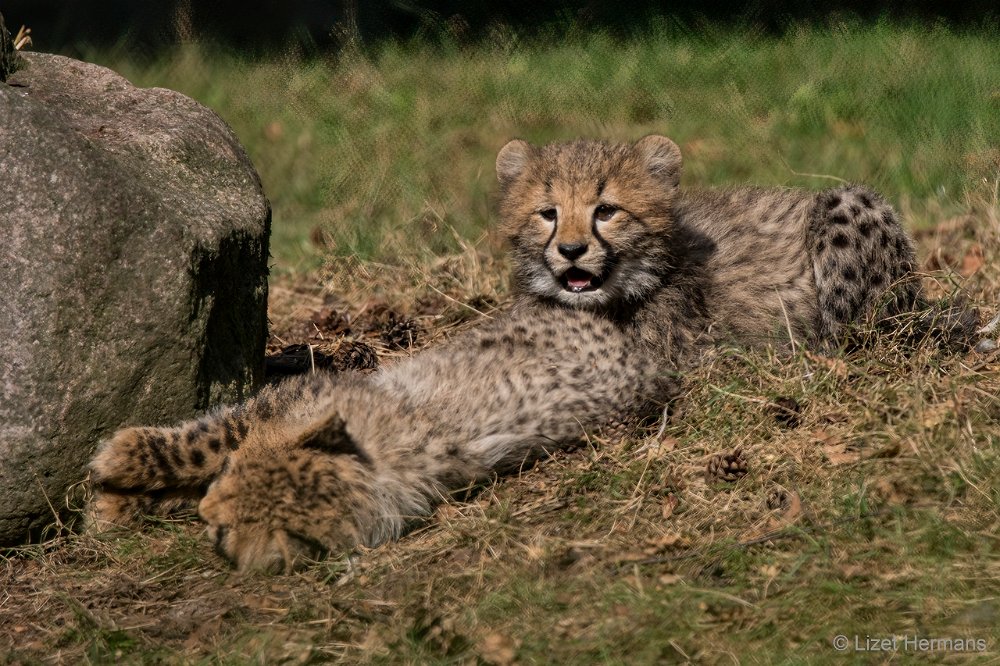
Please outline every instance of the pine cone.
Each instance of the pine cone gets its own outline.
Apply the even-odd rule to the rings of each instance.
[[[409,349],[415,344],[419,330],[417,323],[411,319],[400,318],[394,313],[390,313],[386,323],[382,328],[380,336],[385,345],[392,349]]]
[[[788,492],[781,488],[773,488],[768,494],[766,500],[766,505],[769,510],[774,511],[786,511],[790,505],[790,498]]]
[[[361,341],[344,340],[334,349],[330,350],[330,360],[329,367],[337,371],[358,370],[373,370],[379,367],[379,360],[375,349]]]
[[[738,448],[731,452],[713,455],[708,463],[706,470],[706,478],[710,483],[715,481],[734,482],[745,476],[748,470],[748,465],[742,449]]]
[[[795,429],[800,423],[800,415],[802,408],[799,402],[793,398],[781,396],[774,399],[767,407],[768,413],[780,424],[789,429]]]

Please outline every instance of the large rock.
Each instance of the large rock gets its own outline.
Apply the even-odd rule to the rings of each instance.
[[[0,88],[0,382],[0,545],[35,537],[65,503],[67,487],[83,478],[85,465],[99,440],[121,425],[166,424],[191,416],[217,402],[243,399],[261,378],[266,330],[267,267],[270,209],[254,168],[229,127],[216,114],[179,93],[162,89],[138,89],[108,69],[53,55],[25,53],[18,69]]]

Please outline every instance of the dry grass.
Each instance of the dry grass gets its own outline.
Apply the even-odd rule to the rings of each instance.
[[[952,353],[928,343],[912,349],[883,334],[857,350],[830,357],[803,351],[793,357],[725,348],[686,380],[686,390],[662,437],[590,442],[441,507],[428,523],[395,544],[316,564],[293,576],[237,577],[214,555],[195,521],[165,522],[142,532],[94,537],[61,531],[54,541],[9,553],[0,566],[0,652],[6,662],[363,662],[453,663],[698,661],[709,663],[840,660],[830,643],[833,635],[982,639],[994,660],[1000,645],[1000,356]],[[271,303],[276,345],[339,335],[369,341],[386,361],[405,352],[385,346],[379,328],[389,310],[419,321],[418,348],[492,313],[507,295],[503,262],[472,247],[410,273],[365,263],[333,271],[340,281],[301,279],[276,285]],[[931,292],[950,295],[959,284],[979,303],[995,305],[1000,284],[1000,214],[995,191],[986,184],[964,213],[919,234]],[[742,450],[749,472],[733,484],[705,477],[711,455]],[[893,656],[850,653],[856,661]]]

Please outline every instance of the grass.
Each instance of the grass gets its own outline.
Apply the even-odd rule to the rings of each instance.
[[[607,36],[576,32],[522,43],[512,34],[490,46],[392,43],[327,59],[303,59],[293,53],[267,62],[247,61],[192,45],[144,64],[117,53],[94,53],[89,59],[114,68],[140,86],[170,86],[214,108],[233,126],[257,167],[274,206],[273,251],[279,271],[311,270],[329,254],[397,263],[458,250],[460,239],[476,241],[491,229],[494,156],[502,144],[514,136],[540,142],[586,135],[626,140],[657,131],[677,140],[685,155],[685,185],[714,185],[738,182],[819,187],[835,184],[829,178],[800,175],[818,174],[868,183],[894,197],[916,225],[964,208],[964,193],[971,183],[995,173],[1000,156],[996,141],[1000,131],[1000,44],[993,34],[956,34],[940,27],[878,25],[873,27],[837,26],[828,31],[794,30],[781,39],[736,31],[710,35],[656,33],[625,43]]]
[[[162,522],[140,533],[81,535],[62,530],[52,542],[20,548],[0,561],[0,661],[109,663],[315,663],[684,663],[863,663],[919,656],[916,652],[854,652],[854,636],[983,640],[987,660],[1000,653],[1000,358],[903,345],[885,335],[861,349],[830,355],[724,349],[685,380],[686,390],[661,439],[597,440],[490,485],[468,501],[443,505],[429,522],[396,544],[318,563],[294,575],[237,577],[216,557],[195,521]],[[539,141],[583,135],[631,139],[656,130],[677,139],[685,154],[685,184],[759,183],[823,187],[832,181],[812,173],[872,183],[898,203],[916,233],[929,293],[942,297],[960,285],[992,315],[1000,295],[999,155],[1000,43],[992,35],[951,33],[941,28],[879,26],[791,32],[779,40],[746,34],[657,35],[618,44],[601,35],[489,46],[390,44],[330,60],[249,62],[190,46],[153,62],[137,63],[112,52],[92,55],[140,84],[174,87],[214,107],[232,124],[260,170],[275,207],[271,317],[274,346],[348,335],[371,343],[385,361],[398,354],[379,333],[389,312],[419,322],[418,348],[510,300],[502,252],[491,233],[494,152],[512,135]],[[705,478],[712,455],[742,449],[749,472],[733,484]],[[798,405],[797,422],[775,418],[779,397]],[[852,649],[840,654],[830,643],[837,634],[850,637]],[[938,650],[940,661],[963,657]]]

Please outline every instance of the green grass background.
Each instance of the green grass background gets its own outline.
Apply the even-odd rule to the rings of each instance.
[[[389,262],[454,250],[459,239],[477,241],[491,225],[495,152],[513,136],[539,142],[589,135],[623,141],[654,132],[670,135],[685,152],[685,184],[751,183],[819,188],[836,182],[813,174],[866,182],[885,192],[918,225],[963,206],[964,193],[974,181],[995,178],[1000,156],[1000,39],[990,33],[958,33],[941,26],[846,25],[791,29],[781,38],[732,29],[709,35],[650,30],[644,37],[624,40],[574,29],[528,40],[500,31],[489,41],[465,47],[441,38],[349,49],[335,57],[306,59],[294,53],[256,62],[193,44],[147,62],[115,51],[91,53],[90,60],[112,67],[140,86],[170,86],[217,110],[232,125],[259,170],[274,208],[273,248],[277,271],[299,272],[316,266],[326,253]],[[330,240],[322,250],[310,237]]]

